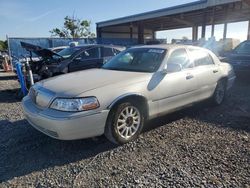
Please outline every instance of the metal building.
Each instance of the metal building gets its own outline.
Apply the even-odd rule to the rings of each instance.
[[[192,38],[195,42],[198,38],[198,27],[201,26],[202,28],[202,38],[204,38],[206,33],[206,26],[211,24],[212,28],[211,36],[214,36],[214,24],[224,24],[224,33],[223,37],[225,40],[227,33],[227,24],[229,23],[243,21],[250,21],[250,0],[201,0],[195,2],[173,7],[158,10],[110,20],[97,23],[97,38],[120,38],[137,40],[138,44],[143,44],[146,38],[155,39],[155,32],[158,31],[183,28],[192,27]],[[248,39],[250,39],[250,24],[249,22],[248,33]]]

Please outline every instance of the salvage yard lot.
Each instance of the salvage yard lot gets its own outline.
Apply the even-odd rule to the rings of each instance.
[[[13,187],[17,186],[26,187],[72,187],[76,186],[85,187],[133,187],[140,187],[144,186],[151,187],[171,186],[180,187],[214,186],[250,187],[250,84],[237,81],[235,85],[224,104],[219,107],[212,107],[205,103],[153,120],[146,125],[145,131],[137,141],[121,146],[116,146],[107,141],[104,136],[92,139],[73,141],[59,141],[48,137],[32,128],[23,117],[20,101],[16,99],[15,95],[18,85],[12,74],[0,72],[0,187]]]

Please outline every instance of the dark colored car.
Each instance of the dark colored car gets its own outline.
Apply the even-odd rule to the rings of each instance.
[[[114,56],[118,54],[126,48],[122,47],[105,45],[98,45],[94,44],[96,45],[90,45],[71,47],[73,48],[67,48],[58,53],[58,54],[64,58],[66,59],[62,61],[61,61],[59,66],[55,69],[55,73],[60,73],[58,74],[71,72],[93,68],[98,68],[102,67],[105,62],[106,62]],[[67,54],[71,54],[70,56]]]
[[[250,40],[247,40],[238,45],[236,48],[226,54],[225,53],[226,58],[222,60],[225,61],[231,64],[234,68],[234,70],[237,76],[240,77],[244,77],[244,79],[247,75],[250,79]]]
[[[26,43],[21,42],[22,47],[24,48],[32,54],[36,54],[37,58],[31,57],[30,60],[30,66],[33,73],[35,82],[44,79],[58,75],[92,68],[97,68],[101,67],[105,62],[125,49],[124,47],[115,46],[111,45],[107,45],[91,44],[73,47],[68,47],[57,53],[54,52],[48,49],[41,48],[41,47]]]

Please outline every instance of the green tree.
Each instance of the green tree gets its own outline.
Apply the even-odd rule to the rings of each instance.
[[[0,40],[0,50],[7,50],[8,48],[7,40],[3,41]]]
[[[91,24],[91,21],[85,20],[81,20],[78,18],[73,17],[75,16],[69,17],[71,16],[66,16],[64,19],[64,27],[63,25],[62,29],[56,28],[53,29],[49,32],[53,35],[51,36],[58,36],[64,38],[91,38],[95,37],[95,34],[91,32],[90,28]]]

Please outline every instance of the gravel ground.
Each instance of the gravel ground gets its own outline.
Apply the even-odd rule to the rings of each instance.
[[[205,103],[200,104],[167,116],[153,120],[147,124],[145,131],[137,141],[121,146],[116,146],[108,142],[104,136],[91,139],[75,141],[60,141],[52,139],[40,133],[31,127],[24,119],[20,103],[15,97],[16,90],[18,83],[13,78],[11,74],[0,72],[0,187],[170,187],[250,187],[250,84],[237,82],[231,93],[223,105],[219,107],[211,107]]]

